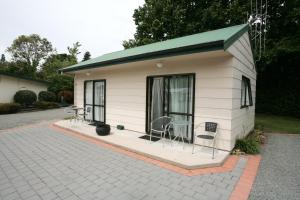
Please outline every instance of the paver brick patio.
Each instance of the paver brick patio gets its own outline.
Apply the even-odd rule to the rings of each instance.
[[[230,195],[244,170],[247,162],[246,158],[241,157],[232,171],[220,173],[204,174],[189,176],[171,171],[153,164],[137,159],[62,133],[49,127],[45,123],[39,125],[7,130],[0,132],[0,199],[6,200],[9,199],[41,199],[45,200],[64,199],[81,199],[85,200],[94,199],[121,199],[123,200],[130,199],[229,199]]]

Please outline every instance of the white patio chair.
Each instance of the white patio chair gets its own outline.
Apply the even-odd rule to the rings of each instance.
[[[87,121],[89,122],[90,124],[92,121],[92,115],[91,117],[92,113],[92,108],[90,107],[86,107],[83,111],[82,113],[78,113],[78,119],[82,121],[82,122]],[[87,120],[86,119],[86,118],[90,118]]]
[[[73,107],[67,107],[65,108],[64,109],[64,113],[69,114],[67,115],[72,115],[72,116],[69,120],[70,123],[73,121],[71,120],[76,121],[75,111],[71,108]]]
[[[203,122],[205,123],[201,123],[195,128],[194,135],[194,139],[193,144],[192,153],[194,153],[195,141],[197,138],[207,140],[211,140],[212,142],[212,146],[213,150],[212,155],[212,159],[214,159],[215,144],[217,133],[217,128],[218,124],[214,122]],[[200,125],[205,124],[204,129],[204,134],[203,131],[199,131],[199,130],[202,126]]]
[[[150,142],[152,141],[152,137],[156,138],[160,138],[161,139],[166,138],[167,133],[169,129],[172,118],[168,116],[163,116],[156,119],[151,122],[150,133]],[[169,135],[169,139],[172,143],[170,132]],[[159,136],[155,135],[152,134],[155,133],[159,134]],[[163,144],[164,146],[164,142],[162,140]]]

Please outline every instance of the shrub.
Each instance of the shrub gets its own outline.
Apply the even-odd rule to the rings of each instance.
[[[60,107],[57,103],[53,102],[43,101],[38,101],[34,103],[34,105],[36,108],[45,109],[59,108]]]
[[[17,103],[0,103],[0,114],[6,114],[15,113],[19,111],[21,107],[21,105]]]
[[[37,96],[33,91],[29,90],[20,90],[19,92],[18,90],[14,96],[14,100],[15,102],[20,104],[24,106],[28,106],[33,104],[37,99]]]
[[[239,149],[241,151],[246,153],[247,154],[258,154],[259,152],[259,143],[255,137],[250,137],[252,136],[241,139],[237,139],[235,146],[235,149]]]
[[[58,94],[58,97],[59,101],[64,102],[66,102],[70,104],[73,103],[73,92],[65,90],[62,90],[64,91],[60,91]]]
[[[56,97],[55,93],[48,91],[43,91],[39,92],[38,96],[38,100],[41,101],[55,102],[56,101]]]

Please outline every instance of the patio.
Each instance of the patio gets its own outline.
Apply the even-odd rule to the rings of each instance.
[[[196,145],[194,154],[192,154],[192,144],[184,144],[180,142],[174,141],[171,144],[169,140],[164,141],[160,140],[156,142],[150,142],[149,140],[141,139],[140,137],[146,134],[144,134],[128,130],[119,130],[112,126],[111,134],[108,136],[98,136],[95,130],[95,126],[89,125],[86,123],[78,122],[74,123],[67,120],[62,120],[55,123],[56,126],[90,137],[94,138],[101,141],[136,153],[161,161],[183,168],[188,169],[193,169],[211,167],[221,166],[229,155],[229,152],[220,150],[215,150],[215,157],[216,158],[212,159],[212,148],[201,146]]]

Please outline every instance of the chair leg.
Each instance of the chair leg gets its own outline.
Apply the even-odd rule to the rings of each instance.
[[[170,143],[171,141],[171,146],[173,146],[173,144],[170,132],[168,132]]]
[[[212,159],[214,159],[214,155],[215,147],[215,140],[213,140],[213,148]]]
[[[161,132],[161,138],[163,146],[164,149],[164,142],[165,144],[164,137],[165,137],[164,132]]]
[[[194,154],[194,150],[195,144],[193,140],[192,153],[193,154]]]

